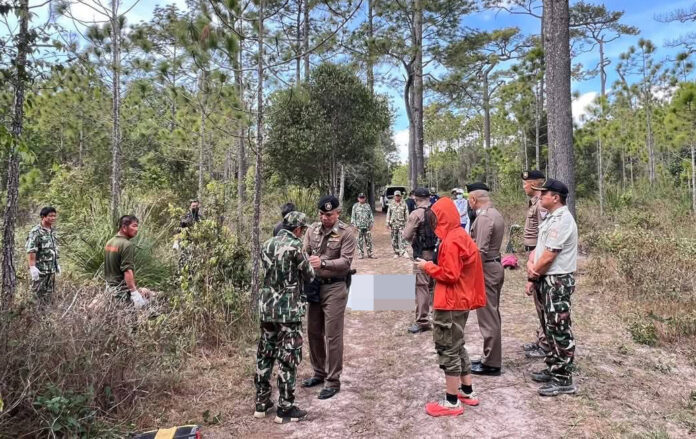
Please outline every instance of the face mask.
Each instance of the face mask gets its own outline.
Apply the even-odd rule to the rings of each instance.
[[[456,197],[458,199],[463,199],[463,195],[461,194],[457,194]]]

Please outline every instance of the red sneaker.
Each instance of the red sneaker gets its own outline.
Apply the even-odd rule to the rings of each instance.
[[[445,416],[456,416],[460,415],[464,412],[464,408],[458,400],[456,404],[451,404],[446,399],[439,402],[431,402],[426,404],[425,409],[427,414],[434,417]]]
[[[470,394],[464,393],[463,391],[459,390],[458,395],[458,399],[464,404],[470,406],[477,406],[479,405],[479,401],[476,396],[475,392],[471,392]]]

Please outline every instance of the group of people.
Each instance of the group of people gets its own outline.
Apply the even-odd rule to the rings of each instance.
[[[412,190],[413,209],[401,201],[401,193],[395,193],[387,214],[387,226],[391,231],[395,258],[405,255],[405,241],[411,244],[414,262],[413,271],[416,276],[415,321],[407,330],[414,334],[432,330],[439,366],[444,371],[446,392],[443,400],[426,404],[426,412],[432,416],[455,416],[463,413],[463,405],[476,406],[480,403],[473,389],[473,375],[498,376],[502,374],[502,347],[500,297],[504,279],[501,250],[505,227],[503,217],[493,205],[490,188],[479,182],[467,185],[468,194],[461,189],[452,190],[452,198],[431,199],[431,191],[425,188]],[[310,224],[306,214],[294,210],[286,212],[276,235],[264,243],[261,256],[264,272],[259,305],[261,332],[257,353],[255,418],[265,417],[272,406],[270,381],[274,363],[278,362],[278,406],[274,422],[283,423],[301,420],[308,414],[294,404],[296,369],[302,358],[302,320],[307,313],[307,330],[313,375],[301,382],[303,387],[323,386],[317,397],[321,399],[331,398],[339,392],[343,352],[343,326],[350,282],[351,265],[357,244],[360,257],[375,258],[370,233],[375,219],[364,194],[360,194],[352,212],[350,226],[339,220],[342,207],[334,196],[323,196],[317,205],[320,221]],[[538,393],[543,396],[576,393],[572,377],[575,344],[571,328],[571,297],[574,290],[577,253],[577,226],[566,204],[569,189],[559,180],[547,179],[538,169],[521,173],[522,186],[529,199],[524,234],[524,245],[528,256],[526,294],[533,298],[539,321],[536,340],[523,346],[528,358],[545,358],[546,368],[531,374],[533,380],[541,383]],[[483,353],[479,361],[470,361],[464,339],[464,329],[471,310],[476,310],[479,327],[483,337]]]

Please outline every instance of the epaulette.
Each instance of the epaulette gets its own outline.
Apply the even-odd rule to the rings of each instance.
[[[337,226],[339,227],[337,228],[343,229],[347,229],[348,227],[345,223],[339,220]]]

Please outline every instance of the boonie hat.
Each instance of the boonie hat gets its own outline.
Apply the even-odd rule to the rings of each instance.
[[[541,171],[537,170],[528,170],[521,173],[521,178],[524,180],[529,180],[544,179],[546,178],[544,174]]]
[[[567,197],[568,193],[568,189],[566,185],[558,180],[548,178],[540,187],[533,187],[534,190],[543,191],[551,191],[556,192]]]
[[[298,227],[307,227],[307,217],[304,213],[297,211],[292,211],[285,216],[283,220],[283,226],[289,228],[294,229]]]
[[[329,212],[338,208],[340,204],[338,199],[332,195],[326,195],[319,200],[318,205],[318,209],[323,212]]]

